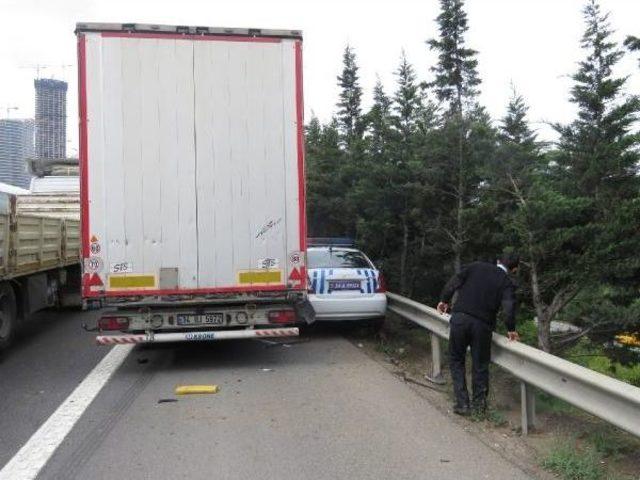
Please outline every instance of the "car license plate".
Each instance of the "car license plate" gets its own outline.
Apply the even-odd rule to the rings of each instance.
[[[352,290],[360,290],[361,284],[359,280],[329,280],[329,291]]]
[[[224,317],[223,313],[208,313],[203,315],[191,314],[181,314],[177,315],[177,324],[180,325],[224,325]]]

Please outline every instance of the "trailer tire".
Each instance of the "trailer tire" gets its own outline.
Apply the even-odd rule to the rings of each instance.
[[[17,323],[17,309],[15,292],[10,284],[5,282],[6,283],[0,283],[0,351],[7,348],[10,344],[15,334]]]

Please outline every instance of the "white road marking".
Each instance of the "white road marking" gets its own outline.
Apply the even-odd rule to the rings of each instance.
[[[40,471],[46,464],[58,447],[64,440],[78,420],[134,347],[134,345],[118,345],[111,350],[23,446],[7,464],[0,471],[0,480],[32,480],[36,478]]]

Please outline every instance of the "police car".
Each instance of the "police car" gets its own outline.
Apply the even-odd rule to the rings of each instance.
[[[309,299],[315,311],[317,320],[356,320],[379,319],[385,316],[387,302],[385,281],[382,275],[366,255],[353,247],[353,242],[342,239],[309,239],[307,253],[307,263],[309,294]]]

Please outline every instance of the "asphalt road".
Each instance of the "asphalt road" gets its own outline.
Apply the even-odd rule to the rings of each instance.
[[[250,340],[200,344],[180,344],[136,347],[86,411],[40,473],[40,479],[163,479],[167,478],[268,479],[525,479],[525,474],[451,420],[340,335],[323,332],[288,347]],[[3,407],[0,411],[0,465],[4,465],[95,365],[108,350],[91,345],[92,336],[78,327],[90,314],[47,314],[44,331],[19,343],[0,363],[0,388]],[[185,384],[217,384],[221,388],[218,394],[176,397],[174,387]],[[158,403],[163,398],[177,401]]]
[[[90,335],[81,328],[82,322],[90,322],[96,314],[76,311],[45,311],[37,314],[31,322],[27,324],[10,350],[0,354],[0,466],[5,464],[56,409],[109,350],[96,348]]]

